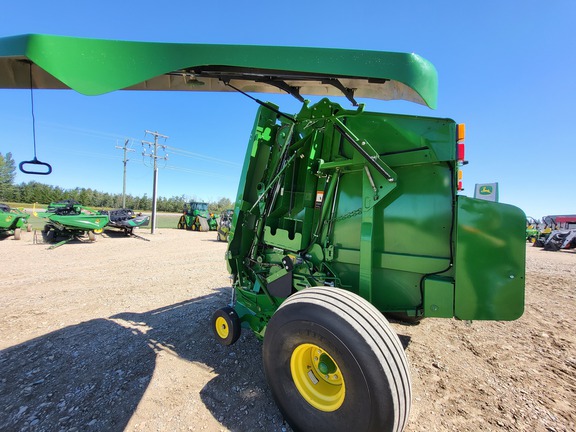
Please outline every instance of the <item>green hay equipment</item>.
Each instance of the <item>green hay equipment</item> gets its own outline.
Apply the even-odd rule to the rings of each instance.
[[[0,203],[0,236],[8,236],[13,235],[15,240],[21,240],[21,233],[23,226],[28,232],[32,229],[28,223],[29,214],[19,209],[12,208],[6,204]]]
[[[409,367],[402,344],[384,314],[395,314],[414,320],[430,317],[466,320],[514,320],[522,315],[524,306],[525,214],[513,206],[461,196],[460,168],[464,163],[464,128],[450,119],[367,112],[355,98],[400,99],[436,108],[437,72],[429,62],[414,54],[311,48],[151,43],[95,40],[39,35],[0,39],[0,87],[28,89],[30,68],[24,60],[34,63],[34,86],[45,88],[72,88],[84,94],[95,95],[117,90],[239,91],[260,104],[248,144],[228,241],[226,262],[233,279],[231,303],[214,313],[211,325],[217,340],[226,346],[236,342],[243,327],[263,340],[263,367],[275,401],[293,429],[308,431],[402,431],[408,422],[411,400]],[[290,116],[277,107],[249,96],[245,92],[288,93],[303,103],[299,112]],[[326,98],[311,104],[301,95],[344,96],[356,109],[349,110]]]
[[[100,212],[89,207],[84,206],[73,200],[62,200],[62,201],[50,203],[46,210],[35,213],[38,217],[44,218],[47,222],[42,232],[43,237],[46,242],[57,242],[50,249],[58,247],[75,239],[82,241],[82,237],[87,235],[90,242],[96,241],[96,237],[95,233],[101,233],[109,221],[108,215],[99,214]]]
[[[213,319],[216,336],[226,345],[237,340],[242,326],[250,329],[263,341],[264,370],[278,405],[296,430],[340,430],[342,424],[361,430],[403,430],[410,407],[410,380],[405,352],[383,314],[392,314],[416,320],[426,317],[455,318],[463,320],[514,320],[523,314],[524,294],[525,215],[513,206],[458,196],[458,144],[462,142],[457,124],[453,120],[366,112],[361,108],[351,111],[325,99],[312,106],[306,105],[294,116],[280,118],[273,108],[261,107],[248,146],[226,257],[234,282],[234,295],[231,305],[216,312]]]
[[[208,211],[208,203],[191,201],[189,204],[185,205],[183,213],[179,220],[177,227],[180,229],[184,229],[204,232],[217,230],[218,223],[217,220],[217,216]]]

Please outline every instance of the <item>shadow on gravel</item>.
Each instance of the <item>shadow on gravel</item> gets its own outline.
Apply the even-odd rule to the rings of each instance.
[[[10,348],[0,351],[0,430],[69,431],[78,430],[123,431],[137,407],[154,373],[157,352],[165,347],[176,352],[181,358],[204,364],[219,374],[201,390],[200,396],[205,405],[222,425],[232,431],[252,431],[257,430],[276,431],[289,430],[274,404],[263,374],[261,359],[261,345],[250,332],[245,332],[233,347],[223,347],[214,340],[211,331],[210,319],[214,310],[226,304],[230,288],[218,288],[214,294],[143,313],[124,313],[105,319],[97,319],[70,326]]]
[[[203,242],[220,243],[226,243],[222,241],[221,241],[216,238],[212,239],[202,239],[199,241]]]
[[[141,336],[133,333],[106,319],[97,319],[59,330],[0,352],[0,404],[3,408],[0,424],[0,430],[36,430],[49,431],[78,429],[84,430],[92,426],[100,430],[118,431],[123,430],[146,388],[154,369],[155,355]]]

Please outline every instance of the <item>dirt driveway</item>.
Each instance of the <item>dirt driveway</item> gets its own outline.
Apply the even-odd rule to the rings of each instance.
[[[53,250],[32,242],[32,233],[24,233],[20,242],[8,238],[0,241],[2,260],[0,275],[0,431],[290,431],[274,404],[262,373],[261,344],[247,331],[233,347],[223,348],[212,339],[209,323],[213,311],[229,302],[230,285],[223,258],[226,245],[215,240],[216,234],[160,229],[153,235],[143,232],[148,241],[111,234],[92,243],[72,243]],[[407,347],[413,382],[413,403],[408,431],[494,431],[505,430],[552,431],[576,431],[576,252],[547,252],[527,246],[527,278],[526,313],[516,322],[465,322],[430,318],[415,326],[392,323]]]

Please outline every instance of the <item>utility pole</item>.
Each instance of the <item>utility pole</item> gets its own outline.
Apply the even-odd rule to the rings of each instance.
[[[127,159],[127,152],[135,151],[135,150],[127,147],[129,141],[130,140],[126,139],[124,145],[124,147],[115,146],[115,148],[124,150],[123,165],[124,165],[123,176],[123,187],[122,204],[122,208],[126,208],[126,181],[127,167],[127,163],[129,159]]]
[[[158,156],[158,147],[161,147],[165,152],[166,145],[158,144],[158,138],[162,138],[165,140],[170,137],[160,134],[157,132],[153,132],[146,130],[144,134],[151,134],[154,138],[154,142],[142,141],[142,146],[146,145],[150,148],[152,152],[151,154],[147,154],[145,149],[143,152],[143,156],[148,156],[152,158],[153,162],[153,169],[154,173],[153,180],[153,193],[151,234],[154,234],[156,225],[157,190],[158,174],[157,160],[160,159],[166,160],[168,159],[167,155],[162,156]]]

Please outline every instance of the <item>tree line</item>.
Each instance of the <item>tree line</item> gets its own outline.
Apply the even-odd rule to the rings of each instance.
[[[99,191],[89,188],[82,188],[66,189],[56,186],[47,185],[36,181],[32,181],[18,184],[14,183],[16,172],[15,163],[10,152],[4,155],[0,154],[0,202],[39,203],[46,204],[67,199],[72,199],[85,206],[96,208],[120,208],[122,204],[122,194],[115,194]],[[181,212],[185,204],[191,201],[201,201],[194,197],[181,196],[165,197],[157,197],[157,211],[166,212]],[[126,195],[125,199],[126,207],[134,210],[147,211],[152,211],[152,198],[146,194],[142,196]],[[209,203],[209,211],[216,213],[220,213],[224,210],[234,207],[229,198],[222,198],[217,201]]]

